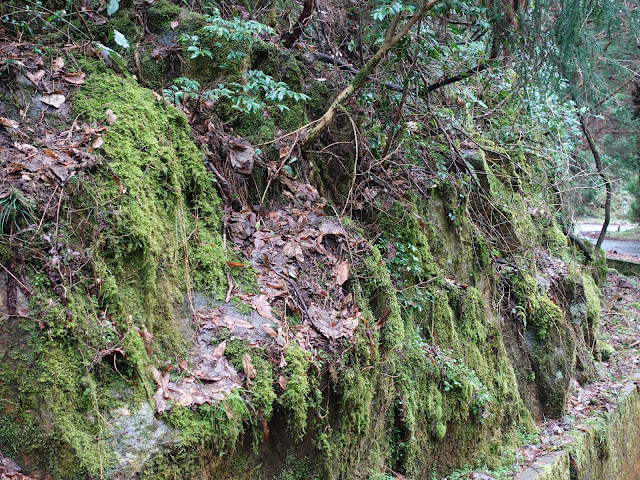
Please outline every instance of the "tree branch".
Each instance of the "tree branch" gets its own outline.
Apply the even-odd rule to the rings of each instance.
[[[303,9],[298,19],[293,27],[289,31],[283,32],[280,38],[284,47],[289,48],[299,39],[310,20],[315,6],[315,0],[304,0]]]
[[[470,77],[485,70],[489,66],[488,62],[481,62],[476,66],[471,68],[464,72],[454,76],[442,79],[437,82],[430,85],[426,87],[423,93],[427,94],[448,85],[461,81]]]
[[[610,221],[610,215],[612,195],[612,188],[611,183],[602,166],[601,158],[591,135],[587,127],[584,116],[578,110],[578,115],[581,127],[586,138],[590,149],[594,158],[597,170],[605,186],[606,194],[605,207],[605,217],[604,222],[596,243],[596,248],[600,248],[605,238]],[[577,106],[578,104],[574,96],[574,103],[575,101]]]
[[[409,20],[400,31],[383,44],[381,48],[370,58],[348,86],[344,89],[340,93],[326,112],[318,121],[316,125],[311,129],[302,145],[308,145],[312,143],[327,129],[334,119],[336,111],[342,107],[367,81],[369,76],[380,62],[386,53],[398,43],[413,27],[422,17],[422,16],[436,4],[438,0],[424,1],[422,6]]]

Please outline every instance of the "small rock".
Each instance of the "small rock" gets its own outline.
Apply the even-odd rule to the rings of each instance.
[[[0,462],[3,466],[5,471],[4,473],[9,475],[21,472],[21,468],[15,461],[10,458],[6,457],[5,457],[0,460]]]

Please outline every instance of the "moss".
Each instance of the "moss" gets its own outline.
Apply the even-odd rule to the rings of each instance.
[[[491,263],[491,258],[489,246],[484,238],[483,238],[478,234],[474,236],[474,252],[476,259],[477,264],[480,269],[485,269],[489,267]]]
[[[180,7],[173,4],[166,0],[160,0],[153,3],[146,11],[147,26],[152,33],[161,33],[170,29],[170,23],[177,18],[181,11]]]
[[[81,269],[74,270],[74,284],[66,287],[66,298],[62,300],[36,260],[24,266],[35,290],[31,298],[32,313],[40,319],[42,330],[31,322],[22,332],[29,340],[22,356],[15,356],[7,364],[17,371],[33,372],[8,387],[4,382],[10,376],[1,375],[0,390],[15,401],[15,423],[37,427],[42,432],[39,441],[24,445],[29,437],[4,430],[0,443],[20,445],[21,450],[40,459],[37,467],[50,472],[54,478],[77,478],[98,477],[102,468],[110,468],[116,458],[98,439],[107,438],[109,430],[102,420],[113,408],[146,402],[148,393],[156,389],[150,377],[150,357],[169,358],[178,353],[187,341],[174,318],[174,305],[181,302],[186,288],[202,290],[220,298],[225,290],[224,255],[219,231],[219,201],[202,162],[202,156],[193,143],[184,114],[157,102],[151,93],[130,79],[122,79],[97,67],[72,99],[75,112],[90,122],[106,123],[105,111],[110,108],[118,118],[103,135],[102,166],[67,182],[62,209],[71,213],[55,227],[64,250],[81,252],[88,257]],[[224,405],[200,407],[197,411],[172,411],[174,424],[184,428],[183,440],[193,444],[212,442],[218,449],[237,440],[249,410],[240,396],[230,398],[226,406],[235,413],[231,421]],[[144,344],[137,331],[145,326],[155,335],[152,345]],[[36,418],[26,412],[42,412]],[[117,346],[121,353],[108,353]]]
[[[591,275],[597,286],[602,286],[606,279],[608,268],[606,259],[604,251],[601,249],[592,251],[592,256],[593,258],[589,266]]]
[[[585,338],[590,349],[596,349],[599,329],[600,325],[599,321],[601,308],[599,290],[590,274],[584,273],[582,276],[582,284],[584,291],[586,307],[586,327]]]
[[[287,383],[283,393],[280,397],[280,402],[285,408],[289,412],[288,417],[289,426],[296,440],[302,439],[307,429],[307,420],[309,408],[314,405],[314,401],[311,396],[314,388],[313,381],[308,374],[310,366],[310,354],[296,345],[290,345],[285,352],[285,360],[288,364],[285,368],[285,376]]]
[[[226,396],[224,401],[211,404],[204,404],[195,408],[181,407],[175,405],[162,418],[179,431],[182,445],[188,447],[205,447],[221,454],[233,448],[244,431],[244,422],[249,420],[250,416],[247,404],[237,390]]]
[[[117,287],[120,297],[128,298],[147,314],[147,327],[153,328],[154,313],[165,314],[171,310],[170,305],[185,287],[187,273],[191,273],[192,287],[221,298],[224,282],[224,258],[218,229],[219,201],[202,163],[202,155],[194,146],[183,114],[156,101],[149,91],[138,87],[132,79],[122,79],[110,74],[91,76],[74,99],[74,109],[94,121],[104,121],[105,109],[110,108],[117,118],[105,136],[103,151],[108,160],[110,173],[96,176],[91,188],[99,204],[108,204],[116,199],[120,205],[109,220],[110,228],[102,235],[105,253],[103,263],[108,279],[118,278]],[[141,288],[145,295],[136,302],[135,297]],[[188,253],[190,260],[189,266],[181,262]],[[174,265],[178,259],[177,268],[165,269],[167,265]]]
[[[251,387],[249,388],[251,405],[266,421],[270,420],[273,414],[274,404],[277,397],[274,387],[275,383],[275,376],[273,366],[266,357],[266,353],[262,350],[252,348],[245,343],[239,340],[227,340],[227,346],[225,350],[225,355],[232,363],[237,371],[242,371],[243,367],[242,360],[245,353],[249,354],[252,364],[256,371],[256,376],[252,381]]]
[[[363,286],[363,293],[368,303],[369,308],[376,317],[376,321],[382,324],[381,337],[381,346],[387,349],[391,349],[403,342],[404,336],[404,326],[395,292],[385,263],[378,249],[373,247],[371,251],[371,255],[366,258],[363,265],[363,276],[366,280]]]
[[[615,355],[616,351],[614,347],[611,345],[606,343],[600,342],[598,352],[599,356],[602,361],[606,361],[610,360],[613,355]]]
[[[319,473],[315,471],[313,463],[310,459],[305,457],[301,458],[297,458],[292,454],[288,454],[285,459],[282,469],[277,475],[272,478],[272,480],[311,480],[320,478]]]

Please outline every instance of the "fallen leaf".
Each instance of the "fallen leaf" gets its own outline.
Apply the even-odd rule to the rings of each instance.
[[[275,322],[277,322],[274,316],[273,318],[271,306],[268,302],[266,295],[261,295],[258,297],[253,297],[251,301],[258,313],[260,315],[265,318],[269,319]]]
[[[221,358],[224,354],[226,350],[226,340],[222,342],[214,349],[214,350],[211,356],[212,356],[213,359],[217,359]]]
[[[65,63],[62,57],[57,57],[52,63],[52,71],[55,72],[56,72],[62,69]]]
[[[350,269],[349,262],[345,260],[345,261],[341,262],[335,267],[334,271],[338,285],[342,286],[349,278]]]
[[[251,358],[248,352],[244,352],[242,359],[242,365],[247,379],[246,382],[248,388],[251,388],[252,379],[256,377],[257,373],[252,363]]]
[[[227,261],[227,266],[232,267],[244,268],[248,267],[246,265],[242,263],[236,262]]]
[[[177,364],[178,362],[178,367],[179,367],[181,371],[187,371],[188,369],[188,365],[186,361],[182,359],[178,359]]]
[[[101,147],[103,143],[103,140],[100,134],[95,139],[92,144],[92,148],[97,149]]]
[[[281,374],[278,378],[278,383],[280,387],[284,390],[285,390],[287,385],[287,381],[285,377],[282,375]]]
[[[241,137],[237,137],[228,141],[229,158],[232,165],[238,172],[245,174],[250,174],[253,168],[254,163],[255,149],[248,141]]]
[[[179,23],[178,21],[175,21],[171,22],[170,26],[172,30],[174,30],[178,27]]]
[[[64,80],[75,85],[80,85],[84,83],[85,82],[86,74],[81,71],[76,71],[78,72],[69,73],[65,74]]]
[[[276,338],[278,335],[278,334],[274,329],[269,326],[265,324],[264,323],[261,327],[264,332],[269,336],[272,338]]]
[[[298,243],[291,240],[286,243],[283,248],[283,254],[290,258],[296,258],[300,262],[304,262],[304,256],[301,248]]]
[[[47,148],[43,148],[42,151],[44,154],[51,158],[56,159],[60,156],[51,150],[52,149]]]
[[[260,411],[259,416],[259,418],[261,422],[263,430],[263,433],[265,437],[265,439],[268,439],[269,435],[269,430],[267,422],[262,413]]]
[[[25,73],[28,79],[35,85],[37,85],[39,81],[43,78],[44,74],[46,73],[45,70],[40,70],[33,74],[27,71],[26,73]]]
[[[59,109],[66,100],[66,98],[62,93],[54,93],[42,95],[40,99],[41,102]]]
[[[105,112],[105,115],[108,123],[110,124],[114,123],[117,119],[117,117],[111,109],[107,109]]]
[[[286,158],[289,157],[293,149],[293,145],[285,145],[285,146],[279,148],[279,157],[281,160]]]
[[[16,121],[8,118],[2,117],[0,117],[0,125],[2,125],[9,128],[18,129],[20,124]]]

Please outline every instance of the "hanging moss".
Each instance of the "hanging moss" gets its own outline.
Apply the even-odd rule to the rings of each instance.
[[[285,370],[285,376],[287,383],[284,392],[280,398],[280,402],[289,413],[288,418],[289,425],[294,437],[298,440],[302,439],[307,430],[308,416],[308,410],[312,407],[317,405],[317,400],[312,397],[314,388],[313,379],[308,373],[310,366],[310,354],[296,345],[290,345],[285,352],[285,359],[287,363]]]

